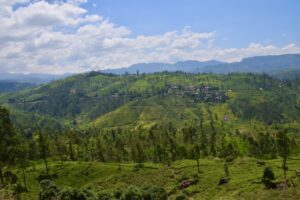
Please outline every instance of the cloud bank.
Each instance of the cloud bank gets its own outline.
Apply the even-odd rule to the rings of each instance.
[[[92,15],[85,9],[80,6],[88,0],[55,0],[49,1],[27,0],[0,0],[0,72],[52,73],[79,72],[102,69],[122,67],[141,62],[175,62],[181,60],[197,60],[202,61],[214,59],[229,62],[238,61],[245,57],[260,55],[271,55],[290,53],[300,53],[300,48],[294,44],[288,44],[282,47],[271,45],[264,45],[257,43],[252,43],[244,48],[219,48],[215,43],[216,31],[200,33],[192,31],[189,27],[156,35],[145,35],[133,36],[132,32],[130,28],[115,24],[104,17],[99,15]]]

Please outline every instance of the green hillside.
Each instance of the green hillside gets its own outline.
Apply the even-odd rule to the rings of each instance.
[[[256,120],[268,124],[293,122],[300,120],[300,87],[296,83],[277,80],[266,75],[244,74],[215,75],[209,74],[162,73],[143,75],[129,75],[123,76],[109,75],[93,72],[71,77],[38,87],[13,94],[5,94],[0,97],[0,103],[11,109],[14,120],[18,126],[32,124],[42,125],[48,122],[53,123],[57,126],[76,126],[84,128],[88,127],[145,126],[150,126],[151,124],[172,122],[178,126],[197,121],[204,116],[204,121],[216,116],[220,122],[229,115],[228,123],[243,123],[250,120]],[[26,116],[27,123],[23,123],[21,115]],[[208,109],[209,114],[203,111]]]
[[[278,80],[267,75],[247,74],[230,74],[226,75],[204,74],[165,73],[119,76],[93,72],[74,76],[48,84],[14,93],[0,95],[0,112],[0,198],[9,199],[19,198],[28,199],[94,200],[99,199],[145,200],[188,199],[298,199],[299,194],[300,110],[300,86],[297,80]]]

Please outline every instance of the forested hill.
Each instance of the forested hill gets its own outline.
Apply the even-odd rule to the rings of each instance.
[[[1,94],[0,103],[11,110],[13,120],[17,127],[30,128],[38,126],[43,127],[54,127],[69,126],[83,128],[98,127],[102,128],[125,127],[149,127],[155,124],[166,124],[170,122],[179,127],[197,123],[201,120],[208,123],[213,120],[221,125],[226,125],[246,130],[250,122],[267,125],[295,123],[300,121],[300,84],[296,81],[283,81],[272,78],[268,75],[240,74],[219,75],[207,74],[162,73],[143,75],[131,75],[121,76],[92,72],[74,76],[32,89],[11,94]]]

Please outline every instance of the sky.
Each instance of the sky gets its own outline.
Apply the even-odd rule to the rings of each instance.
[[[300,0],[177,0],[58,0],[0,0],[0,73],[8,72],[15,73],[49,73],[53,74],[74,73],[111,68],[125,67],[136,63],[161,62],[172,63],[184,60],[196,60],[200,61],[215,60],[230,62],[235,62],[247,57],[263,55],[274,55],[294,53],[300,53]]]

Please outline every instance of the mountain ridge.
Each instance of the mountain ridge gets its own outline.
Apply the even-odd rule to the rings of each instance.
[[[167,63],[139,63],[128,66],[130,67],[125,67],[114,69],[99,70],[101,71],[99,72],[117,74],[119,75],[127,73],[131,74],[140,73],[153,73],[167,71],[171,72],[180,71],[190,73],[216,73],[225,74],[235,72],[267,73],[270,74],[278,73],[280,71],[294,69],[300,69],[300,54],[284,54],[282,55],[275,55],[257,56],[245,58],[238,62],[227,63],[215,60],[204,61],[204,62],[193,60],[179,61],[173,64]]]
[[[10,82],[23,83],[36,85],[40,84],[49,83],[49,82],[64,78],[68,77],[69,76],[73,74],[64,74],[58,75],[50,74],[32,73],[28,74],[18,73],[0,73],[0,81],[5,82]]]

